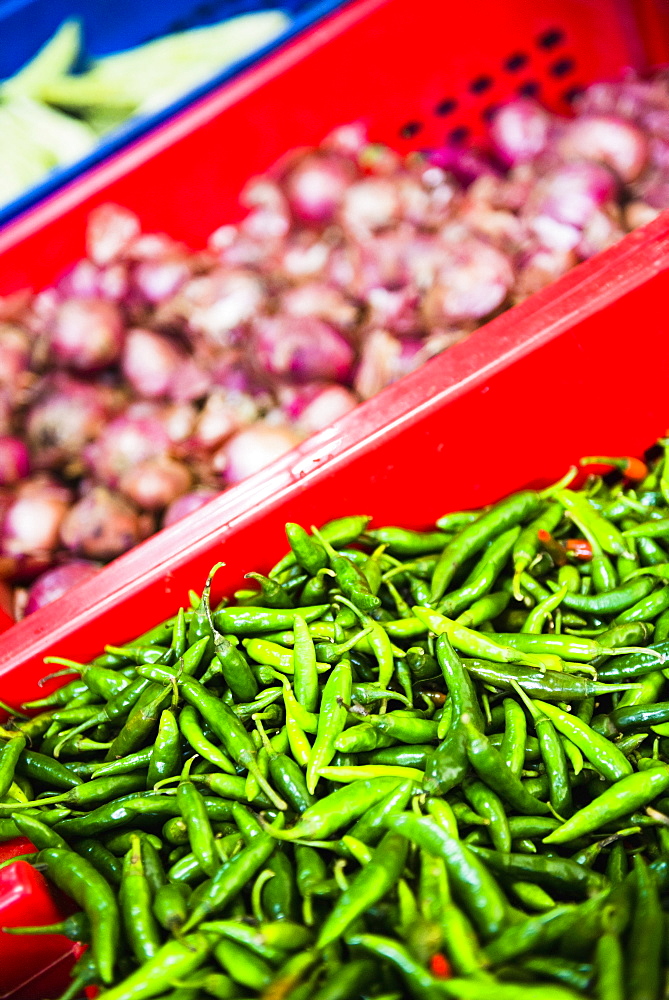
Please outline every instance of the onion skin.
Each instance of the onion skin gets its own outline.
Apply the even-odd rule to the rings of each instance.
[[[45,605],[55,600],[72,587],[89,579],[98,573],[101,567],[101,564],[83,560],[72,560],[53,568],[40,575],[30,587],[27,602],[24,609],[24,616],[30,615]]]

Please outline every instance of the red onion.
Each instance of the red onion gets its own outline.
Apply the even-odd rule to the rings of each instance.
[[[625,221],[627,230],[631,230],[651,222],[660,214],[661,209],[655,207],[650,203],[640,200],[636,200],[629,203],[625,208]],[[662,203],[669,206],[669,185],[665,196]]]
[[[88,561],[75,559],[62,564],[41,574],[31,586],[28,593],[28,598],[24,611],[24,615],[29,615],[45,605],[55,600],[72,587],[89,579],[100,571],[100,564]]]
[[[402,288],[409,280],[408,257],[414,231],[408,224],[403,223],[395,227],[360,239],[357,243],[357,269],[353,287],[356,293],[367,300],[372,292],[379,287],[396,290]]]
[[[400,341],[384,330],[375,330],[369,334],[364,343],[360,362],[356,373],[354,385],[357,393],[364,399],[370,398],[394,380],[394,372],[401,353],[401,345]]]
[[[326,136],[321,145],[324,149],[332,151],[346,157],[357,157],[368,145],[367,130],[364,124],[360,122],[354,122],[336,128]]]
[[[167,527],[208,503],[220,495],[220,491],[213,489],[201,488],[178,497],[170,504],[165,512],[163,519],[163,527]]]
[[[99,285],[100,269],[90,259],[85,259],[78,262],[61,278],[56,287],[61,297],[65,299],[72,297],[89,299],[99,296]]]
[[[490,245],[471,237],[458,244],[450,240],[444,244],[444,261],[437,278],[437,282],[424,298],[423,315],[429,326],[460,322],[464,320],[481,319],[500,307],[506,298],[513,284],[514,276],[508,257]]]
[[[56,287],[61,298],[106,299],[116,302],[120,302],[127,296],[129,289],[129,279],[127,266],[123,263],[117,263],[104,267],[98,267],[89,260],[81,260],[58,282]]]
[[[191,442],[195,448],[209,450],[215,448],[234,433],[257,419],[258,409],[252,398],[246,394],[227,391],[214,391],[209,396],[196,424]]]
[[[5,513],[0,531],[0,553],[12,557],[48,555],[57,549],[60,527],[70,505],[71,497],[70,491],[41,474],[20,484],[11,503]]]
[[[345,380],[349,377],[354,356],[352,348],[333,327],[314,317],[298,317],[276,316],[258,319],[254,325],[254,344],[259,365],[270,374],[283,377],[288,376],[298,381],[306,381],[318,378]]]
[[[121,477],[119,484],[119,490],[139,507],[145,510],[154,511],[162,510],[180,496],[188,491],[192,484],[191,472],[185,465],[168,456],[164,455],[148,459],[128,469]]]
[[[581,259],[587,259],[601,252],[617,243],[625,234],[621,224],[620,214],[616,212],[606,212],[600,210],[593,214],[583,230],[581,239],[577,247],[577,251]]]
[[[352,330],[359,318],[360,309],[341,290],[322,282],[310,281],[290,289],[282,295],[280,303],[281,311],[291,316],[301,317],[309,316],[318,318],[343,331]]]
[[[142,233],[138,231],[137,235],[126,244],[123,254],[124,258],[134,262],[147,261],[167,261],[183,255],[186,249],[165,233]]]
[[[108,560],[116,557],[134,546],[141,540],[143,533],[140,519],[136,510],[129,502],[104,487],[94,487],[72,507],[62,522],[60,534],[63,545],[70,551],[90,559]]]
[[[290,280],[301,280],[318,279],[322,277],[332,254],[332,247],[330,243],[314,232],[306,231],[297,232],[287,238],[278,259],[277,270],[282,273]]]
[[[539,214],[528,220],[527,227],[533,238],[542,248],[557,252],[565,252],[576,249],[581,238],[581,232],[578,227],[559,221],[548,215]]]
[[[525,215],[543,214],[559,222],[580,228],[587,224],[596,211],[614,198],[618,186],[615,177],[607,167],[592,161],[563,164],[540,179],[526,207]]]
[[[241,235],[265,245],[266,251],[271,247],[278,247],[289,231],[291,222],[289,206],[278,184],[266,178],[254,178],[242,192],[240,201],[251,210],[240,224],[239,229]]]
[[[367,143],[365,147],[358,153],[357,158],[358,163],[365,175],[390,177],[399,185],[401,175],[405,167],[402,157],[394,150],[380,143]]]
[[[416,227],[427,227],[432,228],[435,224],[436,199],[434,190],[425,179],[425,170],[421,176],[401,175],[397,178],[397,191],[400,207],[400,218]]]
[[[397,183],[387,178],[379,177],[369,177],[352,184],[346,191],[342,202],[341,215],[342,225],[355,236],[362,237],[389,226],[398,220],[401,214],[401,202]]]
[[[98,283],[99,294],[101,298],[115,302],[119,302],[127,297],[129,292],[130,284],[128,270],[125,264],[117,263],[102,269],[99,276]]]
[[[193,433],[198,417],[198,412],[192,404],[187,402],[173,404],[163,404],[156,407],[153,414],[162,424],[172,445],[176,445],[187,441]]]
[[[514,297],[516,301],[520,301],[524,298],[545,287],[560,277],[573,267],[579,261],[573,250],[550,250],[542,247],[531,252],[524,257],[518,267]]]
[[[458,145],[447,145],[429,153],[429,162],[435,167],[452,174],[459,183],[467,186],[481,177],[490,176],[497,176],[498,172],[493,166],[488,158],[484,156],[478,151]]]
[[[258,471],[297,445],[303,439],[296,431],[284,426],[272,426],[265,423],[257,423],[233,436],[214,456],[213,465],[229,484],[237,483]]]
[[[30,337],[26,331],[10,323],[0,323],[0,385],[5,384],[14,393],[17,387],[17,382],[21,381],[28,370],[31,351]]]
[[[307,154],[288,170],[282,180],[282,186],[294,217],[302,222],[323,225],[332,221],[348,191],[356,173],[353,163],[345,157],[323,151],[317,151]]]
[[[408,284],[397,290],[392,290],[382,287],[371,288],[368,294],[369,311],[367,321],[370,327],[384,328],[399,336],[409,336],[420,332],[422,326],[419,313],[420,297],[417,289]]]
[[[0,440],[0,486],[10,485],[28,476],[30,468],[30,457],[28,449],[23,441],[15,437],[3,436]]]
[[[358,400],[353,392],[339,385],[328,385],[318,389],[315,395],[302,409],[296,421],[296,427],[307,436],[323,429],[357,406]]]
[[[543,152],[548,141],[551,118],[547,111],[531,99],[519,98],[502,107],[494,117],[490,127],[490,136],[496,153],[504,164],[510,166],[520,163],[530,162]]]
[[[176,403],[188,402],[205,398],[212,388],[213,376],[204,364],[200,364],[193,358],[186,357],[182,365],[177,368],[173,373],[168,390],[170,398]]]
[[[558,153],[567,160],[582,158],[599,161],[610,167],[623,182],[630,182],[637,178],[645,166],[648,156],[648,140],[642,131],[634,125],[614,117],[590,115],[575,119],[565,125],[563,133],[557,144]]]
[[[187,359],[185,353],[166,337],[150,330],[135,328],[127,332],[121,360],[121,371],[137,394],[150,399],[168,395],[172,383],[179,369],[185,364]]]
[[[102,432],[96,441],[85,449],[84,456],[90,468],[102,482],[112,487],[116,486],[124,472],[141,462],[167,453],[170,443],[166,429],[157,418],[150,416],[133,415],[129,410],[125,415],[113,420]]]
[[[104,386],[84,383],[59,373],[52,379],[45,380],[43,390],[27,413],[25,424],[27,440],[33,456],[34,464],[40,468],[57,468],[75,459],[79,460],[82,449],[102,431],[106,422],[118,409],[123,400],[120,394]]]
[[[92,261],[100,267],[111,263],[120,257],[127,251],[135,237],[139,235],[141,227],[138,218],[130,211],[119,206],[110,204],[101,206],[93,210],[89,218],[87,233],[87,252]]]
[[[171,297],[180,289],[191,276],[191,270],[186,259],[150,260],[141,261],[134,269],[132,279],[134,286],[147,301],[153,303],[158,303]]]
[[[257,276],[249,272],[219,270],[202,277],[192,279],[177,297],[177,301],[183,310],[182,314],[193,332],[202,334],[214,344],[224,346],[228,345],[230,332],[249,322],[262,306],[265,294],[262,283]]]
[[[120,354],[123,342],[123,319],[117,307],[111,302],[101,299],[73,299],[64,302],[58,307],[50,335],[50,346],[55,362],[82,372],[94,372],[116,361]]]
[[[493,207],[490,203],[476,197],[476,193],[474,184],[468,195],[464,200],[459,210],[458,216],[460,221],[465,223],[475,235],[482,237],[507,254],[512,254],[523,244],[525,236],[521,219],[506,209]]]

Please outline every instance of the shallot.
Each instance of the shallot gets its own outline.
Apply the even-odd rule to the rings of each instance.
[[[228,483],[234,484],[255,473],[297,445],[303,437],[298,432],[285,426],[273,426],[267,423],[257,423],[236,434],[213,456],[213,463],[216,470],[223,474]]]
[[[100,485],[92,489],[74,504],[62,521],[60,532],[62,543],[70,552],[95,560],[110,560],[136,545],[143,537],[142,524],[138,510],[129,502]]]
[[[199,488],[199,489],[182,495],[170,503],[165,512],[163,519],[163,526],[167,527],[193,512],[199,509],[221,494],[216,489]]]
[[[29,589],[24,614],[28,615],[59,597],[72,587],[89,579],[99,571],[101,564],[85,560],[73,559],[44,572]]]
[[[647,82],[633,78],[591,86],[577,101],[575,118],[560,118],[526,96],[510,101],[493,117],[486,146],[452,145],[403,158],[390,148],[370,143],[360,122],[336,128],[317,148],[292,150],[266,176],[251,178],[241,194],[244,219],[217,227],[204,250],[193,252],[166,234],[142,233],[138,218],[126,208],[104,204],[89,217],[86,259],[76,263],[50,290],[0,300],[0,584],[26,587],[13,600],[18,613],[30,613],[50,595],[138,543],[159,526],[175,523],[430,359],[467,336],[489,318],[544,287],[669,206],[669,72],[663,71]]]

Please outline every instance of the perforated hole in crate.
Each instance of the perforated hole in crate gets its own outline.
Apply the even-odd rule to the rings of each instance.
[[[459,143],[483,138],[489,123],[498,109],[503,103],[516,96],[530,97],[547,101],[551,107],[564,114],[569,113],[570,106],[583,89],[577,80],[578,64],[571,47],[568,32],[558,25],[551,25],[538,32],[531,41],[506,54],[493,65],[479,67],[477,72],[443,94],[422,117],[418,115],[404,121],[398,130],[399,138],[407,143],[421,133],[434,134],[434,127],[438,120],[442,126],[439,131],[446,141]]]

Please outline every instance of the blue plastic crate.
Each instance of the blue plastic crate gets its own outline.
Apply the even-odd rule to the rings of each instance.
[[[0,0],[0,80],[11,76],[29,60],[67,18],[76,17],[82,22],[84,50],[90,56],[100,56],[137,46],[163,35],[213,23],[245,13],[279,8],[293,19],[287,30],[269,43],[155,113],[135,117],[103,139],[90,154],[73,164],[53,170],[40,183],[0,209],[0,226],[4,225],[81,173],[166,120],[195,100],[278,48],[331,12],[344,5],[342,0],[183,0],[164,0],[160,3],[136,0]]]

